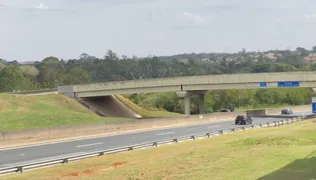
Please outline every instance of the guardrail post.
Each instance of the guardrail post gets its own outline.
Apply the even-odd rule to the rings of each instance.
[[[191,136],[191,139],[194,140],[195,140],[195,136]]]
[[[251,128],[254,129],[255,129],[254,125],[251,125]]]
[[[267,125],[268,129],[270,127],[270,123],[268,121]]]
[[[158,142],[154,142],[153,145],[153,146],[158,147]]]
[[[288,125],[289,123],[289,119],[286,119],[287,123]]]
[[[284,121],[282,120],[281,119],[282,125],[283,126],[284,125]]]
[[[100,152],[99,155],[99,156],[103,156],[105,153],[104,152]]]
[[[130,147],[129,146],[128,151],[133,151],[134,149],[134,147]]]
[[[236,132],[235,131],[234,127],[233,129],[231,129],[232,132]]]
[[[178,139],[174,139],[173,141],[174,143],[178,143]]]
[[[67,159],[63,159],[63,164],[68,163],[69,163],[69,160]]]
[[[240,128],[244,131],[245,131],[245,127]]]
[[[294,123],[294,119],[292,118],[291,117],[292,123]]]
[[[261,124],[258,125],[262,128],[263,128],[263,125]]]
[[[24,168],[25,167],[21,166],[19,167],[18,168],[18,172],[23,173],[24,172]]]
[[[275,124],[274,127],[277,127],[277,124],[275,120],[274,123]]]
[[[210,133],[207,133],[206,135],[209,139],[211,137]]]
[[[220,129],[219,134],[224,134],[222,129],[221,131]]]

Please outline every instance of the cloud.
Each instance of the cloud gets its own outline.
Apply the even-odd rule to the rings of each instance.
[[[183,16],[188,20],[193,21],[197,23],[203,23],[204,21],[204,20],[200,15],[188,12],[182,12]]]
[[[302,20],[306,22],[316,22],[316,14],[306,14],[302,16],[301,15],[300,20]]]
[[[73,11],[61,8],[52,8],[47,6],[42,3],[38,4],[36,4],[32,6],[26,7],[28,6],[12,6],[0,5],[0,9],[4,9],[9,12],[17,12],[32,13],[41,11],[44,12],[43,10],[45,10],[47,12],[60,12],[73,13],[76,11]]]
[[[206,22],[211,19],[208,17],[204,17],[196,13],[188,12],[187,11],[173,12],[175,11],[169,12],[161,10],[153,10],[151,11],[150,11],[146,19],[152,23],[155,24],[163,25],[170,28],[174,28],[178,29],[185,28],[189,28],[200,27],[206,24]]]
[[[316,14],[314,13],[310,13],[312,14],[306,14],[296,17],[291,18],[290,20],[293,22],[296,22],[303,23],[301,22],[306,23],[316,23]]]
[[[33,7],[37,9],[48,9],[49,7],[43,5],[45,4],[40,4],[38,5],[34,5]]]

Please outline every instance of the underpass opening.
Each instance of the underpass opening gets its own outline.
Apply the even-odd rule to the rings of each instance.
[[[79,98],[79,102],[89,109],[94,112],[100,116],[105,117],[112,117],[133,118],[140,118],[141,116],[129,108],[122,102],[113,95],[111,96],[105,96],[93,97]]]

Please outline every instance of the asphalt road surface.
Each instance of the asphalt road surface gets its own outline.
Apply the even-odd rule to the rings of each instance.
[[[208,133],[215,132],[219,130],[244,126],[242,125],[235,125],[233,120],[229,120],[231,121],[220,122],[201,125],[197,125],[184,127],[172,128],[143,132],[121,135],[110,136],[80,140],[63,142],[51,144],[46,144],[27,147],[18,148],[14,149],[0,150],[0,168],[3,167],[27,163],[36,161],[56,158],[88,152],[115,148],[137,144],[157,141],[167,139],[175,138],[183,136],[191,135],[199,133]],[[283,119],[283,118],[253,118],[253,124],[261,123],[265,123]],[[299,115],[311,114],[311,112],[305,112],[305,113]],[[284,115],[284,120],[285,119],[287,115]]]

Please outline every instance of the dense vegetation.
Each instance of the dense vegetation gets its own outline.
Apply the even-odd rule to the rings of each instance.
[[[265,52],[248,52],[244,49],[240,52],[232,54],[223,53],[197,54],[188,54],[176,55],[168,57],[152,57],[140,58],[134,57],[130,58],[125,56],[120,57],[109,49],[103,58],[98,58],[84,53],[77,59],[63,60],[56,57],[48,57],[43,60],[25,64],[21,64],[16,61],[12,61],[0,60],[0,92],[6,92],[55,88],[59,85],[126,80],[184,76],[215,74],[256,73],[269,72],[310,71],[316,70],[316,64],[312,63],[315,60],[316,46],[309,50],[299,47],[294,51],[285,50],[281,51],[277,50]],[[296,105],[309,103],[313,93],[311,89],[276,89],[272,90],[239,90],[213,91],[208,94],[207,99],[207,112],[215,111],[221,108],[227,108],[231,106],[254,107],[285,104]],[[178,112],[182,111],[182,104],[180,99],[176,98],[175,93],[162,93],[158,94],[130,95],[130,98],[139,105],[149,108],[159,108],[171,111]],[[192,103],[192,113],[196,111],[196,103]],[[193,97],[192,101],[196,101]]]

